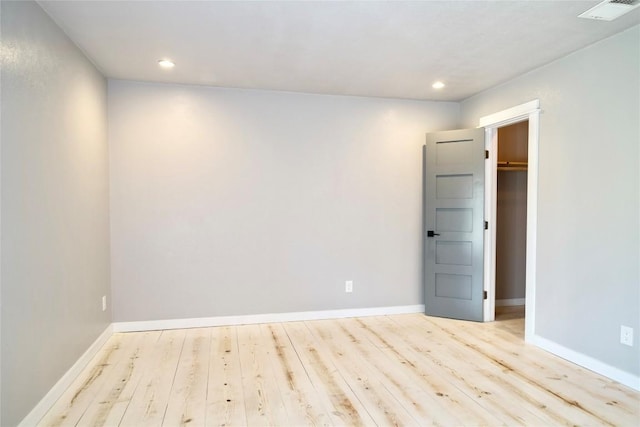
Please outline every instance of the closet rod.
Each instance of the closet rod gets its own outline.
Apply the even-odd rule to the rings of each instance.
[[[513,161],[498,161],[498,166],[527,166],[528,164],[528,162]]]
[[[499,171],[526,171],[528,166],[528,162],[514,161],[499,161],[497,165]]]

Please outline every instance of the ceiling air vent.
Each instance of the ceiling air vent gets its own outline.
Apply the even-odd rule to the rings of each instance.
[[[592,8],[578,16],[582,18],[598,20],[611,21],[623,15],[640,6],[640,0],[605,0]]]

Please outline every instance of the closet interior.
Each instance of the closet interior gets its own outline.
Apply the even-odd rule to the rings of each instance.
[[[497,201],[496,248],[496,291],[495,296],[496,318],[505,317],[524,316],[526,265],[527,188],[528,144],[528,121],[524,121],[498,129]]]

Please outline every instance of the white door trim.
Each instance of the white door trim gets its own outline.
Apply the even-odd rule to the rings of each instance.
[[[531,114],[540,112],[539,101],[538,99],[532,101],[489,115],[480,118],[479,123],[479,127],[490,127],[497,128],[506,126],[515,123],[526,120]]]
[[[486,137],[485,143],[487,148],[491,153],[488,166],[485,172],[485,214],[490,224],[489,229],[485,237],[485,289],[487,293],[487,299],[484,303],[484,321],[494,321],[495,307],[495,253],[496,235],[495,231],[497,190],[497,129],[520,121],[529,120],[528,133],[528,163],[527,196],[526,267],[525,341],[531,341],[534,335],[535,323],[535,308],[537,236],[538,169],[539,126],[540,106],[539,99],[526,103],[480,118],[478,127],[485,127]]]

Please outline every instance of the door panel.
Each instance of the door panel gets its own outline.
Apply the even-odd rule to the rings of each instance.
[[[436,197],[439,199],[469,199],[473,197],[473,174],[468,174],[466,175],[446,175],[436,176]]]
[[[483,282],[484,196],[484,128],[441,132],[428,134],[424,151],[425,179],[424,221],[425,225],[425,308],[428,315],[478,321],[483,321],[483,302],[484,286]]]
[[[472,256],[472,247],[471,242],[452,242],[436,241],[435,256],[437,265],[456,265],[471,266]]]
[[[472,140],[464,140],[441,141],[436,146],[436,154],[437,164],[441,165],[467,163],[471,162],[473,158],[473,147]]]
[[[436,219],[435,226],[436,232],[440,231],[445,232],[471,232],[473,229],[473,210],[466,208],[436,208]]]

